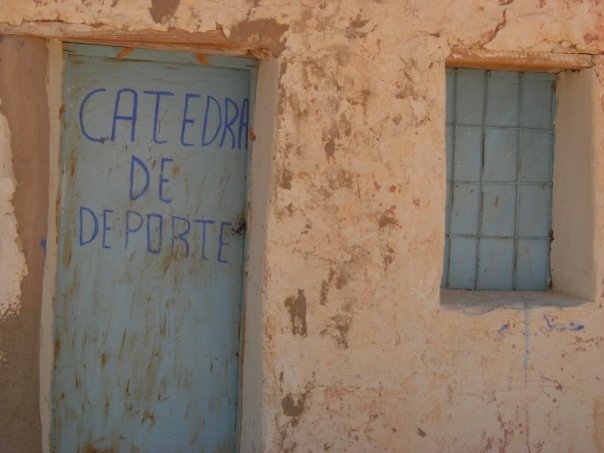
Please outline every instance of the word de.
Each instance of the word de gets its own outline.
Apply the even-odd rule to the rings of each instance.
[[[130,173],[129,196],[132,201],[138,199],[148,191],[151,179],[151,174],[149,168],[143,160],[134,155],[131,156]],[[167,168],[175,159],[163,157],[159,159],[158,195],[159,201],[169,204],[173,201],[169,195],[167,184],[171,181],[167,176]]]

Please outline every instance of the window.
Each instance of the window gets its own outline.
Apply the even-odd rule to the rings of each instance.
[[[441,286],[445,288],[483,290],[547,290],[551,284],[549,254],[552,238],[551,227],[553,155],[554,141],[553,132],[555,75],[543,73],[527,73],[462,69],[447,69],[447,191],[444,265]]]

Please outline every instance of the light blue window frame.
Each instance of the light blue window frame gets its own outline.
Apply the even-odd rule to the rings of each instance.
[[[481,290],[547,290],[551,285],[549,253],[552,238],[551,225],[553,151],[554,145],[555,75],[546,73],[508,72],[448,68],[447,72],[446,125],[447,177],[446,226],[444,265],[441,286],[447,288]]]

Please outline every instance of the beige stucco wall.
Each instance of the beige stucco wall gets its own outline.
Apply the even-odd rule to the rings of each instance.
[[[0,191],[0,326],[0,377],[0,451],[38,451],[41,444],[39,405],[39,338],[43,267],[45,258],[46,224],[48,205],[48,109],[46,99],[46,78],[47,56],[45,39],[0,38],[0,179],[2,187]]]
[[[598,294],[591,302],[572,307],[501,308],[485,312],[440,307],[439,291],[444,229],[445,164],[444,141],[445,60],[453,48],[511,52],[520,62],[525,51],[597,55],[604,52],[604,4],[598,1],[555,0],[439,0],[381,1],[343,0],[292,2],[270,0],[213,2],[192,0],[30,1],[6,0],[0,10],[1,31],[52,36],[101,36],[127,40],[129,34],[160,40],[193,32],[197,41],[204,41],[203,33],[219,31],[235,46],[267,47],[275,57],[261,66],[252,185],[252,222],[248,290],[241,446],[244,451],[604,451],[604,311],[602,307],[604,239],[602,154],[604,150],[604,57],[594,56],[595,69],[585,70],[571,87],[578,90],[591,136],[577,144],[586,153],[591,191],[586,230],[593,245],[588,294]],[[0,263],[17,262],[18,251],[0,258]],[[11,416],[0,413],[0,424],[6,424]],[[22,388],[37,393],[28,382]]]

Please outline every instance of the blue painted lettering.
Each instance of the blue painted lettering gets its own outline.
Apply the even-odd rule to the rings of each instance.
[[[125,224],[126,222],[125,237],[125,249],[129,249],[128,248],[129,237],[131,233],[136,233],[142,228],[143,224],[143,219],[142,215],[134,211],[128,210],[126,213],[126,219]],[[132,216],[138,218],[138,226],[133,226],[130,220]]]
[[[224,118],[225,124],[220,145],[221,149],[223,147],[226,137],[228,130],[231,140],[231,149],[234,149],[236,145],[236,141],[235,134],[232,129],[232,127],[237,119],[239,115],[238,107],[236,102],[229,98],[225,98],[225,111]],[[229,116],[229,104],[233,110],[232,116]]]
[[[201,237],[201,245],[202,257],[204,260],[208,260],[208,257],[206,255],[206,227],[208,224],[212,224],[216,223],[212,220],[202,219],[198,219],[193,221],[196,223],[200,223],[202,227],[201,228],[202,232]]]
[[[79,242],[81,246],[91,243],[94,240],[98,233],[98,221],[97,217],[94,212],[90,209],[84,206],[80,207],[79,224]],[[85,239],[85,229],[88,233],[88,237]],[[87,222],[85,221],[84,217],[87,217],[89,221]]]
[[[114,107],[113,122],[111,140],[115,142],[116,134],[117,120],[130,121],[130,141],[134,142],[135,138],[137,115],[137,100],[138,96],[136,91],[130,88],[119,89],[116,95]],[[131,96],[130,101],[131,113],[128,115],[118,113],[122,110],[120,103],[124,93],[129,93]]]
[[[164,190],[164,184],[170,181],[168,178],[164,177],[164,164],[173,162],[174,159],[170,158],[160,158],[160,166],[159,189],[159,198],[161,202],[167,203],[171,203],[172,199],[167,196]]]
[[[84,111],[87,103],[91,96],[97,93],[101,93],[107,90],[104,88],[97,88],[88,93],[81,102],[79,112],[79,118],[80,128],[83,135],[90,141],[95,142],[99,142],[103,143],[106,139],[106,137],[94,137],[89,134],[86,130],[84,126]]]
[[[140,131],[149,131],[149,143],[162,145],[172,141],[174,145],[186,147],[215,147],[233,149],[247,149],[250,124],[249,99],[245,98],[239,100],[228,97],[218,97],[193,93],[180,93],[161,89],[138,91],[132,88],[121,88],[109,93],[106,88],[95,88],[85,94],[79,106],[79,125],[82,135],[90,142],[103,143],[107,140],[114,141],[121,139],[143,143]],[[139,108],[153,110],[153,114],[147,113],[138,115]],[[139,105],[139,93],[147,96],[143,97],[144,105]],[[110,127],[111,133],[106,137],[101,131],[108,131]],[[176,101],[183,109],[174,109]],[[140,121],[150,122],[141,126]],[[169,128],[179,128],[174,131]],[[108,126],[106,120],[111,122]]]
[[[167,140],[159,140],[157,136],[159,127],[159,116],[160,108],[161,96],[173,96],[174,94],[173,92],[165,91],[154,91],[148,90],[150,91],[143,91],[144,95],[145,94],[155,95],[155,105],[153,127],[153,136],[152,141],[157,144],[162,144],[167,142]]]
[[[238,149],[242,149],[242,137],[245,141],[244,144],[243,149],[248,149],[249,124],[249,99],[244,99],[242,103],[241,110],[241,116],[239,126],[238,137],[238,141],[237,145]]]
[[[147,251],[154,254],[159,254],[161,251],[163,240],[163,217],[161,214],[153,213],[151,214],[147,214]],[[152,219],[156,219],[157,221],[155,229],[152,226]],[[153,239],[152,230],[155,234],[155,241]],[[153,247],[154,241],[155,243],[155,247]]]
[[[150,180],[150,174],[148,168],[143,161],[134,155],[131,156],[130,175],[129,196],[131,200],[136,200],[146,192],[149,186]],[[140,183],[138,188],[135,186],[136,174],[140,175],[144,182]],[[136,168],[140,169],[137,173]]]
[[[186,130],[187,125],[195,123],[195,120],[187,117],[189,106],[189,99],[194,98],[200,98],[201,96],[197,94],[190,93],[186,93],[185,96],[184,108],[181,131],[180,141],[183,146],[193,146],[193,143],[189,143],[185,142],[185,138]]]
[[[233,223],[229,221],[222,221],[203,218],[192,219],[187,217],[156,212],[144,213],[134,210],[127,210],[120,213],[108,208],[100,209],[96,212],[85,206],[80,206],[79,211],[79,243],[81,247],[94,243],[98,237],[97,244],[103,249],[111,250],[116,241],[116,233],[122,229],[114,230],[115,222],[123,222],[124,227],[124,249],[144,252],[154,255],[165,253],[181,257],[199,256],[206,261],[214,261],[220,263],[228,263],[228,250],[233,238],[229,239]],[[170,238],[169,242],[164,240],[164,233]],[[198,224],[200,228],[192,228],[193,223]]]
[[[214,97],[207,95],[207,101],[205,110],[203,127],[202,134],[202,139],[201,146],[208,146],[214,142],[218,135],[222,126],[222,117],[221,108],[219,103]],[[207,137],[209,121],[210,118],[213,118],[215,123],[215,129],[212,136],[208,139]],[[211,115],[211,105],[213,105],[216,112],[216,115]]]
[[[223,263],[227,263],[227,262],[222,256],[223,250],[223,246],[226,246],[230,244],[228,242],[223,241],[225,227],[229,227],[233,224],[230,222],[226,222],[222,221],[220,225],[220,232],[218,244],[218,254],[217,261]]]
[[[112,229],[108,224],[108,219],[110,216],[108,215],[114,211],[109,209],[104,209],[103,212],[103,222],[102,243],[102,247],[108,249],[112,247],[107,244],[107,233],[108,231],[112,231]]]
[[[190,230],[190,223],[188,219],[182,217],[174,216],[172,218],[172,253],[174,253],[175,243],[176,239],[178,239],[182,242],[185,252],[184,256],[188,258],[190,248],[189,243],[186,237]],[[177,223],[181,223],[181,228],[177,228]]]

